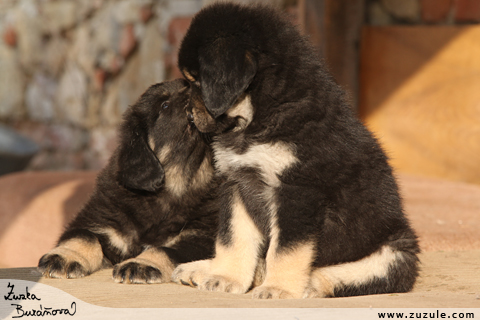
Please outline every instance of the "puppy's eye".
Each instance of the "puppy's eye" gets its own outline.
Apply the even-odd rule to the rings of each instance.
[[[169,102],[168,101],[164,101],[161,106],[163,110],[164,109],[167,109],[169,106]]]

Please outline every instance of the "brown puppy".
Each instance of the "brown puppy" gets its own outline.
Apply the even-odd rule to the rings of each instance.
[[[76,278],[88,275],[105,266],[115,264],[113,274],[115,281],[126,283],[153,283],[170,281],[171,273],[177,264],[212,257],[217,222],[218,202],[214,197],[217,184],[214,179],[211,150],[199,132],[193,129],[186,117],[185,109],[190,97],[186,80],[176,80],[151,86],[125,114],[120,130],[120,143],[107,165],[98,176],[95,191],[88,202],[60,238],[57,246],[41,258],[38,267],[46,277],[63,278]]]

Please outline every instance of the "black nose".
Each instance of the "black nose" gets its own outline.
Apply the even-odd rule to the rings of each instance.
[[[187,119],[192,122],[194,121],[194,118],[193,113],[192,113],[189,111],[187,111]]]

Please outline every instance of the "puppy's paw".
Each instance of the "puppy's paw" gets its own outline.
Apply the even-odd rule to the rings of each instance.
[[[223,276],[215,275],[208,275],[199,283],[198,288],[201,290],[219,292],[233,293],[237,294],[241,294],[246,292],[245,286],[243,286],[238,282]]]
[[[113,278],[115,282],[120,283],[143,284],[147,284],[168,282],[170,279],[164,277],[161,270],[153,266],[143,263],[140,261],[135,261],[135,259],[131,259],[122,263],[115,265],[113,271]]]
[[[272,286],[261,286],[256,288],[252,291],[252,295],[254,299],[289,299],[296,298],[293,294],[283,289]]]
[[[325,297],[325,295],[312,286],[308,286],[305,290],[303,294],[302,298],[320,298]]]
[[[63,242],[40,259],[38,266],[39,271],[46,277],[55,278],[67,278],[71,279],[84,277],[101,268],[103,263],[103,253],[100,245],[98,241],[88,241],[77,238],[73,238]]]
[[[201,290],[218,292],[239,293],[245,293],[249,288],[236,281],[224,276],[212,274],[210,271],[210,260],[203,260],[179,265],[174,271],[172,277],[172,281],[181,284],[196,287]]]
[[[172,281],[177,283],[194,287],[197,287],[200,282],[205,278],[210,268],[210,260],[202,260],[198,261],[188,263],[181,264],[173,271],[171,279]]]
[[[335,287],[331,280],[325,275],[322,268],[320,268],[313,271],[311,275],[310,280],[303,293],[302,298],[319,298],[334,297],[334,291]]]
[[[80,278],[88,275],[91,273],[79,262],[74,260],[70,260],[58,254],[45,254],[40,260],[38,265],[38,269],[45,277],[54,278],[69,278],[67,279]]]

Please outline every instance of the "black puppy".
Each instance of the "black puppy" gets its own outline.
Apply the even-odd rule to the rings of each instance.
[[[57,278],[76,278],[88,275],[108,265],[114,264],[113,276],[115,281],[127,283],[153,283],[170,281],[171,273],[177,264],[211,257],[213,253],[219,203],[214,199],[215,185],[211,151],[199,132],[193,129],[186,116],[185,109],[189,99],[186,80],[176,80],[151,86],[136,103],[126,111],[120,130],[120,143],[107,165],[98,176],[95,191],[88,202],[62,235],[56,247],[40,259],[38,267],[45,276]]]
[[[368,130],[357,119],[346,101],[344,92],[326,71],[311,44],[279,14],[270,8],[259,6],[241,6],[230,3],[219,3],[203,9],[194,18],[179,50],[179,66],[192,86],[191,116],[200,132],[215,132],[213,146],[216,169],[227,179],[221,189],[223,193],[215,258],[181,265],[174,271],[173,280],[208,290],[244,293],[252,287],[255,272],[265,261],[266,272],[263,284],[252,291],[255,298],[287,298],[345,296],[409,291],[413,287],[418,273],[418,246],[416,236],[404,215],[396,183],[384,152]]]

